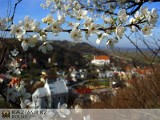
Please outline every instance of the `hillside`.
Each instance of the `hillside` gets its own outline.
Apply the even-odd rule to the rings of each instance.
[[[43,54],[42,52],[38,50],[39,45],[41,45],[40,41],[34,48],[29,47],[29,48],[26,52],[22,50],[21,43],[20,41],[13,39],[6,39],[6,44],[5,44],[8,50],[8,55],[10,54],[9,51],[10,51],[16,48],[20,53],[19,52],[19,57],[31,59],[29,58],[36,58],[38,62],[42,65],[46,64],[49,57],[51,58],[53,63],[57,63],[59,67],[63,68],[67,67],[67,68],[74,65],[77,65],[77,67],[85,67],[85,64],[91,60],[93,58],[90,56],[95,55],[102,55],[106,54],[106,53],[86,43],[75,43],[67,41],[57,41],[59,40],[54,41],[51,43],[53,47],[53,51],[46,53],[48,54]],[[2,47],[0,47],[0,55],[2,55],[4,46]],[[87,59],[83,56],[89,56]]]

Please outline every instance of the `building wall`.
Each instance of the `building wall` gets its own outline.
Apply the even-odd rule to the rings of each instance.
[[[109,64],[110,62],[110,60],[92,60],[91,63],[96,65],[100,65]]]
[[[68,103],[68,93],[64,93],[60,94],[52,95],[52,103],[51,108],[57,108],[58,107],[58,103],[62,104],[67,103]]]

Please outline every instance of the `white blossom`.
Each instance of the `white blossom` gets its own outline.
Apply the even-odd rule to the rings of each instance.
[[[24,102],[21,98],[20,101],[21,101],[20,105],[22,109],[29,108],[29,109],[34,108],[35,108],[35,104],[28,99],[24,100]]]
[[[68,26],[71,26],[72,28],[76,28],[81,24],[79,22],[75,23],[71,22],[68,22]]]
[[[150,24],[155,24],[157,21],[159,16],[156,9],[154,7],[152,10],[148,12],[147,18]]]
[[[99,30],[98,30],[100,27],[100,25],[93,23],[92,22],[88,28],[88,32],[92,34],[98,33]]]
[[[141,15],[139,11],[135,11],[137,12],[134,14],[135,19],[138,20],[140,19]]]
[[[35,46],[34,39],[24,39],[21,44],[22,47],[24,51],[27,51],[28,49],[28,47],[34,47]],[[33,40],[33,41],[32,42],[32,40]]]
[[[136,19],[134,18],[130,18],[129,20],[129,24],[134,24],[136,21]]]
[[[65,16],[58,13],[57,18],[58,16],[58,20],[57,21],[61,24],[65,22]]]
[[[75,112],[77,114],[82,113],[82,109],[78,104],[74,106]]]
[[[59,22],[55,21],[53,23],[44,29],[45,30],[53,31],[51,32],[56,35],[63,30],[62,29],[61,26],[60,28],[61,24]]]
[[[24,27],[25,30],[34,30],[35,28],[35,22],[32,18],[31,20],[29,16],[25,16],[24,21],[20,21],[19,24],[19,25]]]
[[[39,47],[39,51],[40,49],[43,53],[47,53],[47,51],[52,51],[53,49],[52,45],[50,44],[48,43],[50,42],[45,42]]]
[[[114,47],[114,44],[119,42],[118,41],[115,37],[115,39],[108,39],[107,43],[106,41],[106,46],[108,46],[108,44],[111,49],[115,48]]]
[[[147,16],[148,11],[148,7],[146,5],[145,7],[141,7],[140,9],[140,13],[145,16],[146,14]]]
[[[16,35],[17,38],[21,38],[26,32],[24,28],[22,26],[12,25],[11,28],[10,34],[11,32],[11,34]]]
[[[148,25],[145,25],[142,29],[143,34],[146,35],[150,35],[148,36],[152,35],[151,29],[152,31],[152,26]]]
[[[92,120],[90,116],[91,115],[86,115],[88,116],[83,116],[83,120]]]
[[[125,27],[120,25],[117,27],[116,28],[116,32],[115,30],[116,36],[120,39],[121,39],[124,33],[125,29]]]
[[[12,56],[16,56],[20,53],[15,49],[11,51]]]
[[[100,44],[101,41],[109,35],[105,33],[99,33],[98,35],[98,39],[96,40],[96,44]]]
[[[75,17],[79,20],[83,19],[87,17],[87,13],[89,13],[85,10],[81,9],[77,11],[74,11],[75,15]]]
[[[20,75],[21,74],[21,70],[18,68],[14,68],[13,70],[13,74]]]
[[[3,79],[1,77],[0,80],[0,84],[3,83]]]
[[[84,27],[87,28],[91,25],[92,22],[93,24],[93,19],[91,18],[86,18],[84,22]]]
[[[112,24],[114,20],[113,19],[112,17],[104,17],[103,19],[105,23],[110,24]]]
[[[42,22],[46,23],[51,24],[55,21],[54,20],[51,14],[48,14],[44,19],[43,17]]]
[[[82,34],[80,29],[75,28],[74,27],[70,33],[71,38],[72,38],[77,42],[81,41],[82,37]]]
[[[90,95],[90,99],[91,101],[96,103],[97,102],[101,102],[101,100],[99,96],[97,95]]]
[[[67,117],[70,113],[70,112],[67,108],[67,104],[62,104],[61,106],[59,102],[58,104],[58,108],[57,111],[62,118],[63,118]]]
[[[135,0],[136,3],[138,3],[142,0]]]
[[[126,14],[126,10],[124,9],[123,9],[119,11],[118,14],[118,18],[123,22],[124,22],[128,19],[129,15]]]
[[[136,26],[132,25],[131,28],[131,32],[137,32],[138,30],[138,28]]]

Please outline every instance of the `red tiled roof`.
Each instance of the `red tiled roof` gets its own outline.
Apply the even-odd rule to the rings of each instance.
[[[93,59],[100,60],[110,60],[109,56],[103,55],[99,55],[101,56],[95,56],[95,58]]]
[[[76,92],[80,94],[92,93],[91,92],[93,91],[89,88],[85,88],[81,89],[77,89]]]

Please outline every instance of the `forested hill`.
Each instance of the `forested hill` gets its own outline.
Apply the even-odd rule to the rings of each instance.
[[[94,55],[102,55],[106,54],[106,53],[86,43],[75,43],[67,41],[61,41],[57,40],[52,41],[53,51],[46,53],[48,54],[43,54],[42,52],[38,50],[38,48],[42,43],[39,42],[36,46],[36,47],[31,48],[30,46],[29,48],[26,52],[22,50],[21,43],[20,41],[13,39],[6,39],[5,42],[6,42],[5,45],[7,46],[8,50],[9,51],[13,50],[15,47],[20,52],[19,55],[20,56],[26,57],[30,54],[35,58],[38,60],[46,62],[49,57],[53,59],[54,61],[60,65],[64,66],[68,66],[68,67],[75,64],[76,61],[80,66],[83,66],[88,60],[86,61],[84,58],[84,56],[90,56],[86,59],[91,59],[91,56]],[[0,54],[1,56],[3,50],[4,46],[1,46],[0,49]],[[9,54],[9,52],[7,53]]]
[[[101,50],[97,49],[97,48],[92,46],[87,43],[82,42],[84,43],[75,43],[71,42],[64,40],[66,41],[60,41],[56,40],[58,41],[53,41],[53,44],[52,44],[55,50],[57,47],[58,49],[61,48],[67,49],[69,51],[73,51],[78,52],[82,54],[92,54],[94,55],[107,54]]]

